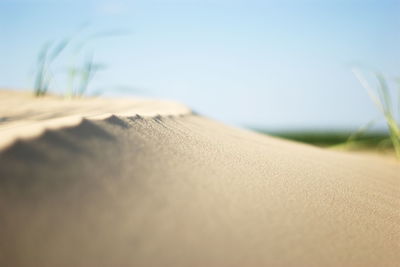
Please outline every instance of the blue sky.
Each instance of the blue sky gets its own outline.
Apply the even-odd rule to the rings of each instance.
[[[90,23],[76,38],[83,38],[97,32],[117,29],[126,31],[130,34],[95,40],[86,49],[93,52],[97,60],[107,65],[107,69],[98,73],[90,90],[102,89],[105,95],[122,94],[113,90],[116,86],[133,87],[138,95],[174,99],[186,103],[198,112],[235,125],[262,127],[273,130],[286,129],[355,129],[376,117],[378,113],[365,92],[351,72],[352,66],[361,66],[382,71],[389,77],[400,75],[400,1],[357,1],[345,0],[322,1],[200,0],[70,1],[0,0],[0,86],[10,88],[30,88],[32,84],[32,73],[37,52],[46,40],[55,40],[71,35],[84,23]],[[56,69],[60,74],[71,62],[71,56],[67,54],[56,64]],[[64,91],[66,82],[61,74],[53,85],[55,90]]]

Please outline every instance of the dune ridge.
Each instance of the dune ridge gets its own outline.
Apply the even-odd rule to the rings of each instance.
[[[300,266],[398,266],[400,261],[400,165],[394,162],[377,158],[328,150],[279,139],[232,127],[189,112],[145,117],[132,114],[122,115],[117,112],[100,119],[83,119],[77,124],[45,130],[35,137],[17,140],[0,150],[0,266]]]
[[[0,90],[0,149],[10,145],[19,138],[25,139],[39,136],[47,129],[57,129],[63,127],[69,127],[78,125],[83,119],[96,120],[103,120],[115,114],[126,117],[130,117],[138,115],[144,117],[167,116],[189,114],[192,112],[189,108],[179,103],[172,101],[165,101],[142,98],[111,98],[109,99],[97,98],[67,99],[51,95],[39,98],[35,98],[31,93],[24,91],[20,91]]]

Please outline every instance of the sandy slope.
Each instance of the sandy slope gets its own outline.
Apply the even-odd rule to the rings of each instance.
[[[118,116],[90,118],[62,128],[63,121],[38,137],[16,142],[2,149],[0,156],[0,266],[266,266],[400,266],[400,164],[376,158],[331,151],[277,139],[230,127],[175,107],[170,109],[162,116],[151,117],[135,116],[140,110],[135,108],[136,102],[131,102],[130,113],[106,110]],[[46,119],[15,125],[10,128],[29,129],[35,125],[46,127]],[[101,112],[104,104],[98,104],[97,111]],[[0,133],[10,131],[4,125]],[[159,102],[159,113],[164,114]]]

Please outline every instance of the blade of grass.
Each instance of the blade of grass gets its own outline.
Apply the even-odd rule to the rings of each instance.
[[[398,114],[397,112],[398,117],[397,117],[400,121],[400,77],[398,77],[397,79],[396,77],[397,91],[397,110]]]
[[[347,140],[341,143],[330,146],[330,148],[339,149],[347,149],[351,147],[358,146],[356,145],[360,144],[360,140],[368,131],[368,130],[372,128],[377,121],[379,119],[375,119],[371,121],[370,121],[364,125],[357,129],[357,131],[351,134],[347,139]]]
[[[390,95],[388,87],[386,80],[382,74],[380,73],[376,73],[375,75],[377,79],[379,84],[379,88],[378,92],[381,100],[380,100],[384,109],[385,113],[391,114],[392,112],[392,108]]]
[[[352,71],[353,73],[360,83],[366,90],[368,94],[374,103],[381,112],[384,112],[384,109],[378,96],[374,93],[374,89],[369,85],[368,81],[367,81],[359,70],[353,68]]]
[[[362,136],[367,133],[368,130],[374,126],[375,123],[376,125],[377,119],[373,119],[375,120],[370,121],[366,124],[359,128],[356,132],[349,136],[349,137],[346,142],[346,143],[350,143],[357,140]]]
[[[47,90],[43,85],[44,85],[46,72],[46,68],[48,52],[51,46],[51,42],[46,42],[39,51],[37,59],[37,68],[34,86],[34,92],[35,96],[41,96],[45,94]]]

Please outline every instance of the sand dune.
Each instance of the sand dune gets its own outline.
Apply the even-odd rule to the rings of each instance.
[[[185,107],[176,103],[144,100],[109,100],[87,100],[86,104],[74,102],[60,104],[61,100],[39,100],[40,106],[27,96],[26,100],[37,113],[28,120],[23,107],[13,113],[5,108],[1,110],[4,119],[0,127],[0,139],[5,136],[0,153],[0,266],[267,266],[400,266],[400,165],[394,161],[328,150],[278,139],[231,127],[204,117],[193,114]],[[46,110],[47,101],[59,102],[57,117],[49,117],[40,114],[52,114],[52,109]],[[24,97],[14,95],[16,103]]]

